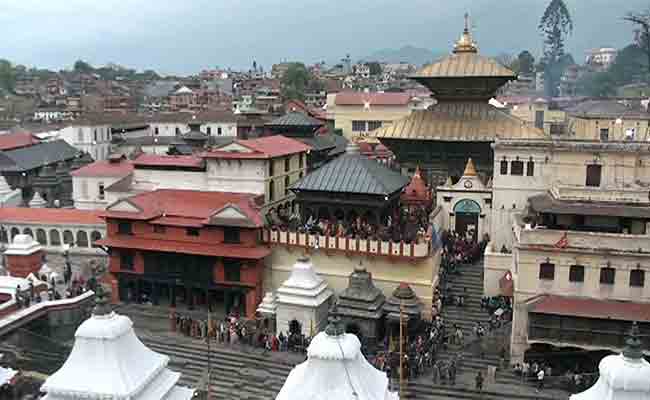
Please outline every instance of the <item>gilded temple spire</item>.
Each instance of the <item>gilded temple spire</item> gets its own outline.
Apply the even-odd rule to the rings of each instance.
[[[478,51],[476,44],[473,40],[471,35],[470,28],[469,14],[465,12],[465,24],[463,32],[459,40],[455,43],[454,48],[454,53],[477,53]]]

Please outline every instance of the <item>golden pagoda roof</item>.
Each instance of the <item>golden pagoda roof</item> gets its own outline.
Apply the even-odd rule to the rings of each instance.
[[[493,59],[481,56],[472,52],[464,51],[452,54],[435,63],[427,65],[418,71],[411,77],[412,79],[433,78],[448,78],[471,77],[505,77],[515,79],[516,75],[513,71],[503,66]]]
[[[474,165],[472,158],[470,157],[467,162],[463,175],[463,176],[467,177],[472,176],[477,176],[477,172]]]
[[[459,40],[455,43],[453,53],[439,61],[425,66],[410,78],[416,79],[437,78],[482,77],[500,77],[513,79],[517,77],[513,71],[503,66],[493,59],[478,55],[478,48],[471,35],[469,24],[469,15],[465,13],[465,25],[464,30]]]
[[[380,128],[370,134],[380,139],[401,139],[444,141],[493,142],[496,138],[521,139],[547,138],[546,133],[532,124],[504,112],[492,106],[486,102],[441,102],[425,110],[418,110],[413,112],[405,118],[395,121],[391,125]]]

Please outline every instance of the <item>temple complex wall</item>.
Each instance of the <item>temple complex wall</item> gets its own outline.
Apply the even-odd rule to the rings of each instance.
[[[425,314],[430,315],[433,291],[432,287],[437,285],[438,270],[440,263],[441,249],[437,249],[431,256],[413,260],[399,259],[383,256],[368,257],[357,255],[346,255],[342,253],[329,253],[321,250],[311,251],[309,255],[316,272],[327,281],[330,288],[338,294],[348,287],[349,276],[360,263],[372,274],[374,283],[388,298],[401,281],[409,284],[423,303]],[[265,291],[277,290],[290,275],[292,267],[303,254],[303,248],[285,246],[274,246],[271,255],[267,261],[265,281]]]
[[[510,253],[507,254],[499,252],[500,248],[495,248],[495,242],[491,241],[486,247],[484,254],[484,295],[489,297],[501,295],[500,281],[508,271],[511,271],[513,262],[513,255]]]

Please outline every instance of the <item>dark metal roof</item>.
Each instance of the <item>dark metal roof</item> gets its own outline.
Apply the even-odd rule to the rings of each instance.
[[[0,153],[0,171],[7,172],[18,172],[27,171],[49,164],[65,160],[71,160],[80,153],[79,150],[70,145],[63,140],[55,140],[57,141],[45,142],[22,148],[6,151]]]
[[[548,192],[544,194],[536,195],[529,198],[529,204],[533,211],[541,213],[581,215],[600,216],[611,216],[635,218],[650,218],[650,207],[625,205],[618,203],[591,202],[569,201],[558,200],[552,197]]]
[[[297,140],[311,147],[312,151],[319,152],[334,149],[336,145],[334,141],[328,136],[322,135],[318,135],[313,137],[293,137],[293,139]]]
[[[293,111],[288,113],[265,124],[266,126],[289,127],[318,127],[324,125],[321,121],[299,112]]]
[[[344,154],[305,176],[291,187],[292,190],[366,194],[379,195],[388,195],[402,190],[409,182],[409,178],[359,154]]]
[[[610,99],[606,100],[591,100],[583,102],[565,111],[570,115],[579,118],[594,118],[613,119],[618,118],[636,120],[650,120],[650,113],[643,109],[639,101],[633,102],[620,101]]]

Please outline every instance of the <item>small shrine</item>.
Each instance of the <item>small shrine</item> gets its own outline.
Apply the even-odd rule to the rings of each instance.
[[[274,293],[271,291],[267,292],[256,310],[263,322],[265,328],[271,329],[271,331],[275,331],[275,325],[277,306],[276,297]]]
[[[462,177],[454,184],[450,177],[445,184],[436,188],[437,204],[442,207],[443,229],[452,230],[460,234],[471,233],[474,240],[481,240],[484,234],[489,232],[489,218],[492,205],[492,190],[485,185],[478,174],[473,159],[468,158]]]
[[[383,306],[385,302],[385,297],[380,289],[376,288],[373,282],[371,273],[359,265],[349,277],[349,284],[347,288],[339,294],[335,308],[331,311],[331,315],[340,318],[345,327],[346,332],[356,334],[364,345],[374,346],[382,338],[383,328]]]
[[[7,265],[6,267],[11,276],[26,278],[30,273],[37,274],[42,266],[43,253],[43,248],[32,236],[24,234],[19,234],[14,236],[13,240],[4,253]]]
[[[590,388],[583,392],[570,396],[570,400],[637,400],[650,398],[650,363],[644,359],[641,341],[639,335],[639,328],[635,322],[627,339],[625,348],[621,354],[607,356],[602,359],[599,365],[599,377],[596,383]]]
[[[183,135],[182,139],[189,145],[194,148],[203,148],[209,139],[209,135],[201,131],[201,122],[197,120],[195,115],[193,118],[188,124],[190,130]]]
[[[419,209],[430,210],[432,206],[433,202],[432,192],[422,177],[419,166],[418,166],[408,185],[404,189],[400,197],[400,201],[403,207],[410,209],[408,210]]]
[[[378,370],[369,363],[361,352],[361,345],[356,335],[346,333],[342,324],[337,318],[332,318],[326,329],[315,336],[307,350],[307,360],[294,368],[290,373],[275,400],[293,400],[300,399],[323,400],[399,400],[399,394],[389,391],[389,381],[385,373]]]
[[[70,400],[83,398],[89,400],[119,399],[144,400],[190,400],[194,395],[194,390],[178,385],[180,373],[168,370],[169,357],[155,352],[146,347],[135,335],[132,322],[128,317],[116,314],[110,308],[106,294],[101,286],[97,290],[96,304],[91,317],[81,324],[75,334],[75,343],[68,358],[59,370],[47,378],[40,390],[46,393],[43,400]]]
[[[277,289],[276,327],[278,331],[293,334],[300,334],[309,335],[321,330],[325,325],[330,305],[330,300],[333,294],[326,281],[317,275],[309,258],[301,257],[294,265],[290,277]]]
[[[386,301],[384,308],[384,313],[390,337],[399,338],[399,325],[401,316],[408,333],[414,332],[418,327],[421,321],[421,314],[423,310],[423,305],[410,286],[403,281],[393,292],[391,296]]]

